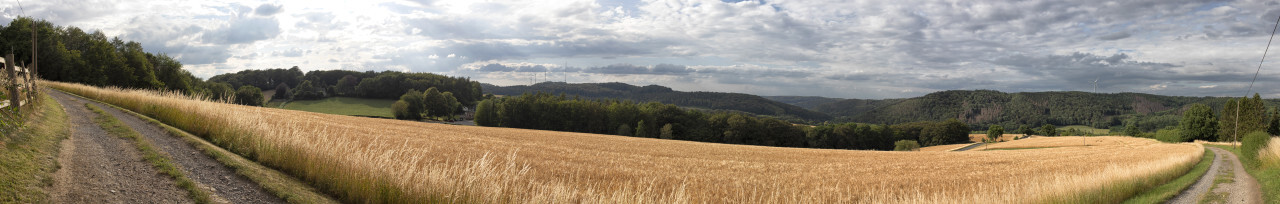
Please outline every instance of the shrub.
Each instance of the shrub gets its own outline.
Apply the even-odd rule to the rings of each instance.
[[[288,85],[284,83],[280,83],[276,88],[276,92],[273,96],[274,99],[288,99],[293,95],[290,93],[290,89]]]
[[[668,123],[663,126],[660,131],[660,138],[665,139],[674,139],[674,136],[672,124]]]
[[[1256,131],[1245,135],[1241,142],[1242,142],[1240,151],[1242,159],[1253,162],[1243,162],[1246,164],[1250,164],[1257,165],[1259,151],[1263,149],[1266,146],[1270,139],[1270,135],[1263,131]]]
[[[1045,124],[1038,133],[1042,134],[1044,136],[1057,136],[1057,130],[1056,126],[1049,124]]]
[[[401,96],[399,101],[402,101],[406,103],[406,118],[403,119],[417,120],[422,119],[423,112],[425,112],[424,94],[415,90],[411,89]]]
[[[1186,137],[1183,137],[1182,131],[1177,129],[1161,129],[1156,132],[1154,137],[1158,140],[1163,142],[1174,143],[1186,142],[1188,141]]]
[[[640,120],[637,125],[636,127],[635,136],[640,137],[649,137],[649,134],[647,130],[645,121],[644,120]]]
[[[262,106],[264,98],[260,88],[255,87],[246,85],[239,88],[235,93],[235,103],[238,104],[250,106]]]
[[[911,140],[900,140],[896,142],[895,143],[895,147],[894,151],[917,151],[920,147],[920,146],[917,141]]]
[[[617,135],[624,136],[632,136],[632,129],[629,125],[625,124],[623,124],[619,126],[618,130]]]
[[[403,100],[399,100],[392,104],[392,108],[393,114],[396,119],[410,119],[411,115],[413,115],[409,109],[409,104]]]

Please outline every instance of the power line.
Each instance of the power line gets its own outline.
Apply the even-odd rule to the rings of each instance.
[[[1264,53],[1261,58],[1259,64],[1256,69],[1255,73],[1247,90],[1241,100],[1239,100],[1236,109],[1235,124],[1234,131],[1233,131],[1236,142],[1239,142],[1239,120],[1240,110],[1243,109],[1242,104],[1245,99],[1247,99],[1249,94],[1254,84],[1262,66],[1265,61],[1265,57],[1269,51],[1269,48],[1274,38],[1277,28],[1280,28],[1280,16],[1278,16],[1272,32],[1269,38],[1267,45],[1264,49]]]

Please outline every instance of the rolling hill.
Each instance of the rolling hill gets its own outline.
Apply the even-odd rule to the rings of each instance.
[[[736,93],[704,92],[688,92],[676,91],[664,86],[652,85],[640,87],[623,83],[595,83],[573,84],[561,82],[544,82],[529,86],[523,85],[501,87],[489,84],[482,84],[483,92],[499,95],[519,95],[525,93],[541,92],[594,99],[610,99],[629,100],[639,102],[656,102],[672,104],[684,107],[721,110],[739,111],[759,115],[767,115],[788,118],[795,118],[812,121],[825,121],[833,118],[825,114],[789,104],[771,100],[755,95]]]
[[[1061,125],[1084,125],[1100,128],[1106,128],[1123,125],[1129,122],[1137,122],[1143,129],[1148,131],[1177,123],[1176,119],[1187,106],[1196,103],[1207,104],[1219,112],[1228,97],[1200,97],[1168,96],[1138,93],[1042,92],[1007,93],[989,90],[952,90],[932,93],[924,96],[902,99],[847,99],[814,106],[812,110],[832,115],[836,121],[845,122],[880,123],[890,124],[907,122],[956,118],[977,127],[997,124],[1007,127],[1026,125],[1036,126],[1046,124]],[[1277,99],[1266,99],[1266,103],[1270,108],[1280,103]]]

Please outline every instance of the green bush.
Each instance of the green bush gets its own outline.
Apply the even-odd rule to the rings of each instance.
[[[237,104],[249,106],[261,106],[264,102],[264,98],[261,89],[251,86],[241,86],[235,93],[235,103]]]
[[[1241,159],[1246,160],[1242,162],[1247,165],[1252,165],[1256,167],[1258,159],[1258,152],[1266,146],[1270,139],[1270,135],[1263,131],[1256,131],[1245,135],[1241,142]]]
[[[406,120],[404,119],[413,120],[411,112],[409,109],[409,104],[403,100],[399,100],[392,104],[392,107],[393,114],[396,119]]]
[[[900,140],[896,142],[895,143],[895,147],[894,151],[914,151],[919,150],[920,146],[917,141],[911,140]]]
[[[1164,142],[1172,143],[1189,142],[1183,136],[1181,130],[1175,129],[1161,129],[1156,132],[1154,137],[1158,140]]]

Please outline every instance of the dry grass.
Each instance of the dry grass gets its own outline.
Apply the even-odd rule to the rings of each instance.
[[[1266,147],[1259,152],[1259,157],[1263,164],[1271,168],[1280,168],[1280,137],[1272,137],[1269,141]]]
[[[1194,143],[1203,144],[1215,145],[1230,146],[1240,146],[1240,142],[1212,142],[1200,140],[1195,140]]]
[[[970,141],[973,142],[983,142],[983,139],[987,138],[987,134],[969,134]],[[1014,140],[1014,138],[1021,136],[1023,136],[1023,134],[1002,134],[999,140],[1001,142]]]
[[[179,95],[97,88],[71,84],[49,83],[55,87],[140,112],[200,136],[230,150],[302,178],[348,202],[424,203],[429,202],[534,203],[969,203],[1118,202],[1142,190],[1147,183],[1174,178],[1182,174],[1199,160],[1203,149],[1199,144],[1167,144],[1141,138],[1106,138],[1114,142],[1036,150],[972,152],[889,152],[807,149],[718,144],[577,133],[449,125],[343,116],[197,101]],[[1057,138],[1034,138],[1003,143],[1011,145],[1025,142],[1053,144]]]
[[[1014,149],[1037,148],[1066,147],[1093,146],[1119,146],[1144,145],[1149,141],[1139,138],[1120,136],[1090,136],[1086,137],[1078,136],[1061,136],[1059,137],[1036,137],[1010,142],[997,143],[986,146],[985,148],[994,149]],[[1157,140],[1148,140],[1152,142]]]

